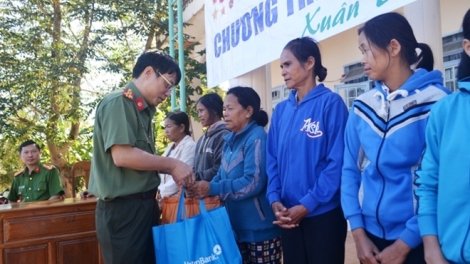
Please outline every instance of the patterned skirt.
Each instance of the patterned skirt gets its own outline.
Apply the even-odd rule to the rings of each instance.
[[[282,259],[282,252],[281,239],[282,238],[278,237],[273,239],[259,242],[255,243],[237,243],[243,260],[243,264],[280,264]]]

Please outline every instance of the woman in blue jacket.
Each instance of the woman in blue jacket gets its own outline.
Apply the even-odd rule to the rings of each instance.
[[[365,264],[390,263],[403,263],[416,264],[425,263],[422,242],[415,213],[415,203],[413,193],[414,172],[419,165],[425,145],[424,134],[430,108],[435,102],[450,92],[442,86],[442,74],[438,71],[433,71],[433,55],[428,45],[417,42],[410,25],[404,17],[397,13],[386,13],[367,21],[359,31],[358,44],[363,56],[361,62],[367,75],[375,82],[375,88],[361,95],[355,100],[351,109],[346,128],[344,162],[342,173],[341,196],[342,205],[345,215],[349,221],[360,261]],[[358,197],[362,184],[363,194],[362,204]],[[416,71],[410,67],[417,63]],[[420,55],[417,55],[416,49],[421,49]]]
[[[341,97],[320,83],[327,75],[327,69],[323,67],[319,48],[313,39],[306,37],[291,40],[283,50],[280,57],[283,78],[287,87],[292,90],[287,100],[278,104],[274,111],[268,135],[267,152],[267,162],[268,184],[267,197],[276,216],[276,222],[282,229],[284,264],[301,264],[314,263],[343,264],[347,226],[340,204],[340,194],[339,190],[344,147],[343,136],[347,115],[347,109]]]
[[[470,263],[470,153],[468,149],[470,145],[470,138],[468,134],[470,130],[470,117],[469,113],[470,99],[470,9],[464,16],[463,25],[463,32],[464,36],[462,56],[458,70],[459,87],[460,91],[448,96],[437,103],[432,107],[426,131],[426,149],[421,167],[416,173],[418,177],[416,181],[417,185],[416,194],[418,198],[418,221],[424,246],[426,260],[428,264],[460,263],[458,264]]]
[[[209,182],[199,180],[189,191],[199,198],[217,195],[225,204],[230,220],[243,260],[243,264],[259,263],[274,264],[280,264],[282,254],[279,228],[273,224],[275,218],[266,199],[266,191],[267,179],[265,166],[266,158],[266,133],[263,128],[268,122],[268,117],[266,112],[260,109],[260,96],[250,87],[235,87],[228,91],[224,103],[224,118],[227,128],[232,132],[224,137],[225,143],[223,149],[222,162],[217,175]]]

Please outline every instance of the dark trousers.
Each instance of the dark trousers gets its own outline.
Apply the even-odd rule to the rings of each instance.
[[[402,264],[426,264],[424,257],[424,251],[423,244],[420,244],[419,246],[411,250],[408,255],[404,263]],[[381,251],[395,242],[395,240],[387,240],[377,237],[370,233],[366,231],[366,233],[368,237],[374,244],[378,249],[380,251]]]
[[[347,223],[343,214],[342,208],[340,206],[332,210],[317,216],[305,218],[300,222],[299,226],[292,229],[282,229],[282,243],[284,264],[344,264],[345,254],[345,243],[347,232]]]
[[[103,258],[104,264],[148,264],[156,264],[155,258],[154,247],[151,228],[157,225],[158,221],[159,210],[155,199],[142,200],[138,199],[127,199],[117,198],[111,201],[106,201],[98,200],[95,219],[97,236]]]

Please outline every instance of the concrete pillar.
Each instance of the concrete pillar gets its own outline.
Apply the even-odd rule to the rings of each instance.
[[[251,87],[257,92],[261,99],[261,108],[267,112],[269,117],[271,116],[272,112],[271,102],[272,98],[271,89],[271,65],[267,64],[256,69],[252,71],[240,76],[229,81],[230,87],[239,86],[246,86]]]
[[[426,43],[431,47],[434,57],[434,68],[443,71],[443,62],[442,37],[440,7],[440,0],[416,0],[416,1],[404,7],[404,14],[411,25],[418,42]]]

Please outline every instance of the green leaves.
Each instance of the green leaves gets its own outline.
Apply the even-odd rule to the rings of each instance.
[[[22,142],[30,138],[44,145],[43,158],[57,166],[65,178],[69,178],[70,165],[79,160],[91,159],[92,147],[92,119],[95,107],[101,96],[116,88],[116,83],[122,88],[131,78],[132,68],[138,55],[146,49],[156,48],[168,51],[168,10],[167,1],[128,0],[98,0],[38,1],[9,0],[0,2],[0,145],[0,191],[3,184],[9,185],[13,172],[21,167],[16,148]],[[203,56],[205,51],[195,52],[195,42],[185,48],[187,111],[195,118],[194,103],[191,98],[196,92],[205,93],[205,64],[190,58],[194,55]],[[163,151],[168,142],[159,124],[170,110],[170,99],[159,106],[159,114],[155,119],[158,149]],[[119,82],[98,84],[94,83],[91,77],[93,75],[118,76]],[[185,42],[189,43],[195,41],[189,36],[185,36]],[[198,85],[191,85],[196,78],[201,80]],[[7,177],[7,181],[2,182],[3,177]],[[90,86],[96,90],[89,91]]]

